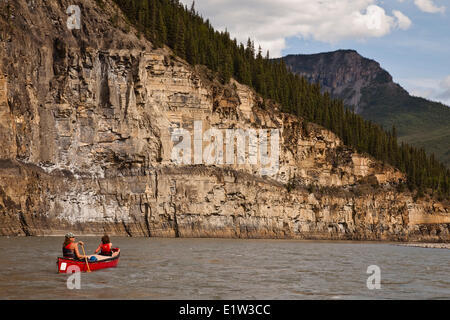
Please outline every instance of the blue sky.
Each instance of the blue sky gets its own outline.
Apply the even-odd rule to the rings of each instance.
[[[382,5],[386,11],[401,10],[412,22],[410,27],[406,30],[397,30],[382,37],[362,40],[344,40],[334,44],[312,40],[306,40],[295,36],[287,38],[286,48],[282,50],[282,55],[301,53],[313,53],[329,51],[340,49],[354,49],[364,56],[378,61],[393,77],[396,82],[413,94],[444,102],[450,105],[450,97],[444,94],[447,85],[441,83],[450,75],[450,7],[443,13],[430,13],[421,11],[412,1],[406,0],[402,2],[394,1],[385,1]],[[440,1],[444,5],[446,1]]]
[[[363,56],[375,60],[393,76],[394,81],[400,84],[413,95],[420,96],[450,105],[450,0],[291,0],[197,0],[194,7],[219,30],[228,30],[232,36],[245,43],[247,38],[251,37],[274,57],[290,54],[323,52],[341,49],[355,49]],[[190,7],[193,0],[181,0]]]

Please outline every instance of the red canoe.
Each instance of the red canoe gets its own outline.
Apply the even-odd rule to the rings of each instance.
[[[74,260],[76,259],[57,257],[57,263],[58,273],[70,273],[78,271],[84,272],[88,272],[88,267],[85,260]],[[120,252],[117,248],[113,248],[113,256],[108,256],[94,255],[99,260],[90,262],[88,258],[89,271],[93,271],[107,268],[116,267],[119,261],[120,256]]]

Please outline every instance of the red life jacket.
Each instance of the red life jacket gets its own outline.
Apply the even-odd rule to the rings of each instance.
[[[110,243],[106,244],[101,244],[101,250],[100,255],[111,256],[112,256],[112,249],[111,251],[112,244]]]

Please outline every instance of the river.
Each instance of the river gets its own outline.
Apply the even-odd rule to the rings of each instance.
[[[71,290],[66,286],[69,275],[56,273],[56,257],[60,255],[63,237],[0,237],[0,299],[450,299],[450,250],[398,246],[390,243],[369,242],[217,239],[176,239],[112,237],[112,244],[121,248],[119,267],[81,274],[81,288]],[[368,290],[367,279],[373,275],[366,270],[372,265],[379,266],[381,288]],[[88,253],[93,253],[100,241],[100,237],[80,237],[85,243]]]

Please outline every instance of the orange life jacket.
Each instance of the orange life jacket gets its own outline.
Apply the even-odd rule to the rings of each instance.
[[[112,249],[111,251],[112,244],[110,243],[106,244],[101,244],[101,250],[100,255],[111,256],[112,256]]]

